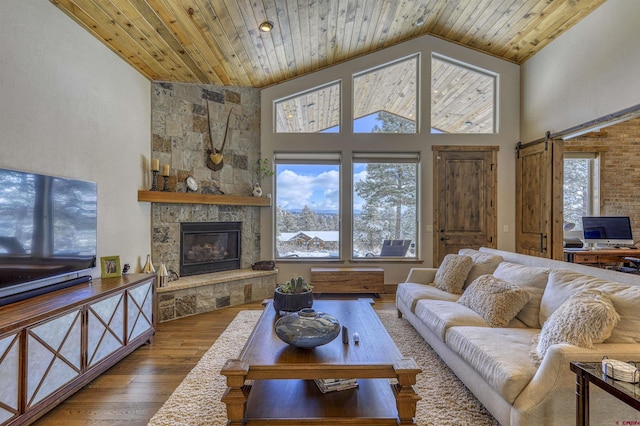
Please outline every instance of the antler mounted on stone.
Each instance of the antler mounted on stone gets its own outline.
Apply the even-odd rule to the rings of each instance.
[[[225,131],[221,148],[219,150],[214,147],[213,140],[213,134],[209,110],[209,102],[207,102],[207,115],[208,119],[211,148],[207,150],[207,160],[206,158],[207,167],[215,171],[219,171],[223,167],[224,163],[223,158],[223,151],[226,143],[226,139],[228,131],[229,123],[232,110],[230,110],[227,119],[225,127]]]

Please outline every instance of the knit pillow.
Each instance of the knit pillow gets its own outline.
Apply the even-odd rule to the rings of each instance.
[[[499,279],[491,275],[487,274],[479,277],[470,284],[457,302],[471,309],[477,313],[492,327],[505,327],[527,303],[530,297],[527,291],[518,286]]]
[[[434,280],[435,287],[443,291],[454,294],[462,294],[463,285],[473,265],[471,257],[462,255],[448,254],[444,258],[436,273]]]
[[[609,338],[620,317],[607,294],[599,290],[592,289],[577,292],[559,306],[543,324],[540,334],[533,341],[534,345],[531,355],[535,363],[541,362],[550,346],[559,343],[567,343],[592,350],[594,343],[600,343]]]

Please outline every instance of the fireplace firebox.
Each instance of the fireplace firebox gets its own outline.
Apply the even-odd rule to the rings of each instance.
[[[241,241],[241,222],[190,222],[181,224],[180,253],[180,276],[188,276],[236,269],[240,269]]]

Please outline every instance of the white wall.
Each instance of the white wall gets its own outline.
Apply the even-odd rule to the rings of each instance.
[[[521,98],[521,140],[525,142],[544,137],[545,131],[558,132],[625,109],[640,104],[640,15],[640,3],[636,0],[609,0],[525,63],[522,67],[521,81],[522,85]]]
[[[143,164],[150,151],[150,82],[48,1],[40,0],[1,0],[0,9],[0,167],[93,181],[98,183],[98,257],[120,255],[122,265],[129,262],[134,269],[150,252],[150,205],[137,202],[137,192],[144,184]],[[100,267],[93,269],[93,276],[100,276]]]
[[[437,38],[425,36],[268,88],[262,91],[262,104],[261,155],[265,158],[272,158],[273,152],[302,149],[325,150],[331,152],[342,151],[345,156],[350,157],[352,151],[385,151],[396,149],[421,153],[422,171],[421,193],[422,207],[421,254],[422,262],[409,264],[387,263],[373,266],[384,266],[386,283],[396,283],[405,279],[408,269],[413,266],[431,266],[433,262],[433,232],[427,230],[427,225],[433,225],[433,145],[482,145],[499,146],[498,157],[498,247],[505,250],[514,250],[515,246],[515,153],[514,149],[519,137],[519,66]],[[421,51],[421,100],[420,121],[425,132],[413,135],[403,134],[355,135],[351,133],[350,125],[343,125],[341,134],[324,135],[320,134],[275,134],[273,128],[273,101],[342,78],[342,94],[343,98],[342,123],[351,123],[351,75],[356,73]],[[499,74],[499,133],[479,135],[449,134],[433,135],[429,133],[430,115],[430,67],[431,51]],[[273,257],[272,237],[273,219],[271,210],[262,210],[261,215],[261,249],[263,258]],[[279,279],[290,277],[293,273],[308,275],[311,264],[278,262]],[[344,178],[343,193],[350,194],[349,180]],[[273,192],[268,181],[263,189],[265,193]],[[505,225],[511,232],[503,232]],[[359,262],[356,266],[366,266]]]

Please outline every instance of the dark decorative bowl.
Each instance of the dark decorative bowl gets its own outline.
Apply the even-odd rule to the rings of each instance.
[[[279,315],[280,311],[291,312],[296,312],[306,308],[311,308],[313,304],[313,295],[311,291],[305,291],[301,293],[283,293],[277,287],[274,293],[273,306],[277,314]]]
[[[335,339],[340,333],[341,327],[337,319],[332,315],[314,310],[310,308],[306,308],[295,313],[282,317],[275,322],[275,331],[278,337],[286,343],[301,348],[312,348],[326,344]]]

